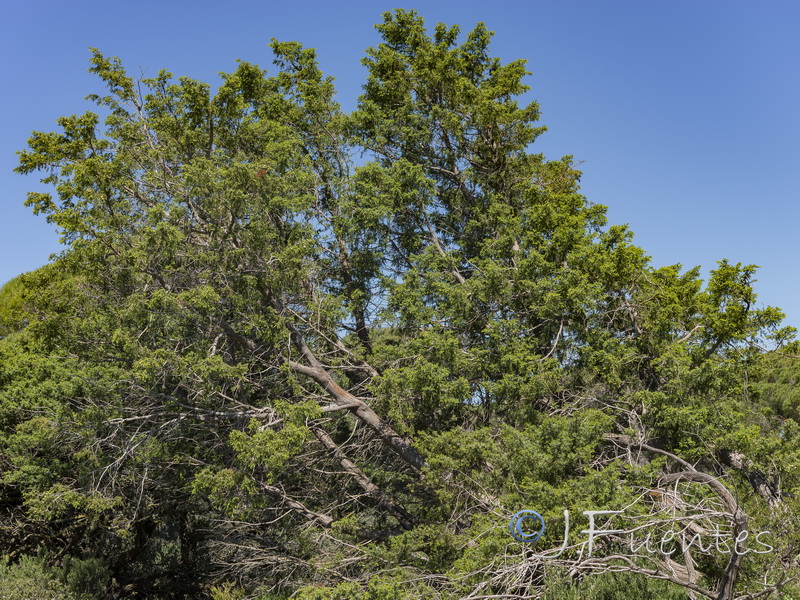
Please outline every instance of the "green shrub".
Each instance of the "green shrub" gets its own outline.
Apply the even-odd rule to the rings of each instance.
[[[0,565],[0,600],[81,600],[79,596],[75,595],[64,582],[60,581],[57,570],[46,567],[44,559],[39,557],[23,556],[17,564],[9,564],[4,560]]]

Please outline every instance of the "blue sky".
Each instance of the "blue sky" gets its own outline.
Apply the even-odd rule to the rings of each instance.
[[[0,29],[0,63],[4,92],[0,97],[0,283],[43,264],[60,248],[53,227],[21,205],[27,191],[43,189],[36,178],[13,174],[17,151],[24,147],[31,130],[54,130],[56,117],[90,109],[83,97],[102,89],[87,71],[90,45],[122,59],[131,74],[150,76],[161,68],[216,84],[218,72],[234,70],[236,58],[271,67],[268,39],[295,40],[317,49],[322,70],[336,78],[341,105],[352,109],[365,76],[360,62],[364,49],[379,42],[373,27],[383,11],[397,7],[416,8],[431,26],[440,20],[469,30],[479,20],[496,32],[492,53],[506,61],[525,58],[532,73],[530,98],[540,101],[543,124],[549,128],[533,148],[553,159],[571,153],[583,169],[582,190],[590,201],[607,205],[611,223],[628,223],[656,265],[702,266],[704,274],[721,259],[760,265],[757,288],[760,302],[784,309],[788,324],[800,327],[800,283],[797,246],[800,199],[796,182],[800,159],[800,3],[785,1],[757,3],[734,0],[674,0],[670,2],[609,0],[529,0],[525,2],[447,1],[406,4],[358,1],[346,2],[141,1],[132,3],[28,1],[7,4]]]

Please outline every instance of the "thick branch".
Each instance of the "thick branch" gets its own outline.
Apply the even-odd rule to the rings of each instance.
[[[431,240],[442,258],[449,258],[441,245],[435,230],[426,217],[425,222],[431,237]],[[452,268],[451,272],[458,282],[461,284],[465,284],[465,279],[456,268]]]
[[[743,454],[736,451],[723,450],[720,454],[723,464],[742,472],[750,483],[756,493],[772,507],[776,507],[782,503],[782,499],[780,491],[773,483],[769,481],[764,473],[758,469],[753,467],[753,462]]]
[[[329,450],[339,463],[355,480],[366,493],[380,502],[398,521],[404,529],[412,529],[415,524],[410,514],[402,507],[397,504],[384,492],[354,463],[350,460],[328,434],[324,429],[312,425],[311,430],[324,447]]]
[[[337,520],[326,514],[316,512],[309,509],[302,503],[288,496],[279,487],[261,483],[261,488],[264,492],[283,503],[286,507],[301,515],[309,521],[318,524],[325,528],[330,528]],[[399,532],[369,529],[359,529],[354,532],[360,539],[367,540],[386,540]]]
[[[740,508],[735,498],[717,477],[699,471],[692,465],[674,454],[662,449],[651,446],[644,442],[631,439],[627,436],[610,434],[605,438],[630,447],[636,447],[666,456],[684,467],[685,471],[663,475],[660,479],[662,483],[666,484],[682,480],[691,481],[705,484],[712,488],[725,505],[733,522],[733,533],[734,539],[747,528],[748,516]],[[715,600],[729,600],[734,597],[735,585],[738,577],[742,556],[736,552],[732,552],[722,576],[717,584],[714,596]]]
[[[387,446],[407,463],[419,471],[425,463],[422,455],[414,449],[410,441],[396,432],[367,404],[337,384],[307,345],[301,334],[293,323],[286,321],[286,326],[290,333],[292,343],[308,364],[304,364],[289,360],[284,357],[279,357],[293,372],[310,377],[324,389],[333,399],[335,404],[348,409],[375,432]],[[255,354],[263,354],[267,351],[258,342],[236,332],[231,325],[221,319],[214,320],[225,331],[229,338],[243,348]]]
[[[329,374],[321,367],[312,367],[292,361],[285,361],[294,372],[310,377],[331,395],[335,403],[347,407],[358,418],[375,431],[385,444],[406,462],[417,470],[421,469],[424,463],[424,459],[413,447],[410,441],[396,432],[370,407],[364,402],[337,384]]]
[[[667,456],[682,466],[688,471],[697,472],[693,465],[674,454],[662,449],[649,445],[643,441],[636,441],[628,436],[617,434],[606,434],[604,439],[618,443],[627,447],[638,448]]]
[[[262,483],[261,486],[263,491],[284,503],[286,506],[302,515],[310,521],[316,522],[324,527],[330,527],[335,520],[330,516],[312,511],[299,502],[286,495],[280,488]]]

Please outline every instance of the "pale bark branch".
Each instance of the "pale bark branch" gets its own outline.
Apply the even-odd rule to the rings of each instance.
[[[756,493],[772,507],[774,508],[778,506],[783,502],[781,493],[777,486],[768,480],[765,474],[761,471],[753,466],[753,462],[743,454],[737,451],[723,450],[720,454],[723,464],[739,471],[746,477]]]
[[[432,225],[426,217],[425,222],[430,234],[431,239],[439,254],[444,258],[448,259],[450,258],[443,249]],[[464,284],[466,280],[457,269],[451,267],[451,272],[456,279],[460,284]]]
[[[415,524],[412,516],[402,507],[396,503],[382,490],[354,463],[350,460],[328,434],[325,430],[317,426],[311,426],[311,430],[320,442],[334,457],[339,463],[354,479],[367,494],[377,500],[394,516],[404,529],[412,529]]]
[[[416,470],[420,470],[424,464],[424,458],[413,447],[410,441],[399,434],[380,417],[368,404],[340,386],[327,371],[308,346],[296,326],[287,320],[285,324],[290,333],[292,344],[308,364],[300,363],[279,355],[276,357],[285,364],[294,372],[309,377],[322,387],[333,399],[335,404],[348,408],[359,419],[371,428],[387,446],[391,450]],[[263,355],[267,350],[261,344],[235,331],[233,327],[222,319],[215,318],[214,321],[225,330],[229,337],[239,345],[257,355]]]
[[[424,464],[424,458],[413,447],[410,441],[396,432],[367,404],[343,388],[321,367],[312,367],[293,361],[286,360],[286,363],[292,371],[310,377],[330,394],[336,404],[347,407],[354,415],[376,432],[388,447],[410,465],[419,471]]]
[[[332,525],[335,519],[327,515],[310,510],[298,501],[291,498],[284,493],[280,488],[262,483],[261,484],[261,489],[271,496],[279,500],[292,510],[302,515],[310,521],[316,522],[326,528]]]

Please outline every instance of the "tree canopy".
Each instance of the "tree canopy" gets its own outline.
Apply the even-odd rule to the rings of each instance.
[[[98,111],[60,118],[58,133],[35,132],[19,156],[19,173],[39,173],[54,192],[30,194],[26,203],[59,227],[68,248],[54,263],[5,285],[0,295],[0,546],[10,562],[0,573],[39,568],[68,591],[93,597],[317,599],[596,598],[798,598],[800,437],[795,408],[775,399],[775,348],[797,353],[793,328],[781,327],[781,311],[756,304],[755,267],[721,261],[705,283],[696,268],[654,267],[625,226],[607,224],[605,208],[584,198],[572,157],[550,160],[531,151],[542,131],[537,103],[524,104],[526,62],[504,63],[490,54],[491,33],[480,23],[468,34],[439,23],[430,34],[416,12],[396,9],[377,26],[383,42],[366,52],[367,80],[355,111],[345,113],[336,102],[334,82],[318,69],[314,50],[273,40],[274,73],[242,61],[217,87],[164,71],[137,82],[116,59],[92,50],[91,69],[107,89],[90,97]],[[535,509],[548,525],[543,536],[529,545],[509,535],[509,518],[520,509]],[[598,535],[589,551],[585,511],[621,511],[597,518]]]

